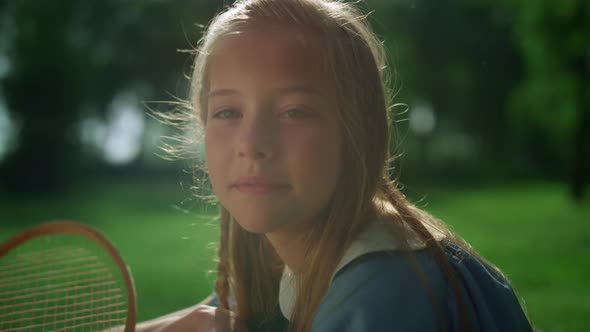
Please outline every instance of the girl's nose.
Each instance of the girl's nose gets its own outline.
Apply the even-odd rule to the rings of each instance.
[[[254,160],[259,160],[270,159],[273,154],[273,145],[275,140],[273,137],[273,130],[271,122],[261,117],[256,117],[242,122],[241,135],[238,137],[237,150],[238,157]]]

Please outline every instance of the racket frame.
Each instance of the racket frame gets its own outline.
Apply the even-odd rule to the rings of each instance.
[[[97,244],[105,250],[119,269],[124,282],[127,298],[127,305],[128,313],[126,319],[124,332],[134,332],[137,318],[137,314],[136,293],[133,279],[129,268],[125,263],[121,255],[111,242],[100,232],[91,226],[72,221],[51,221],[31,227],[17,234],[0,244],[0,259],[13,249],[30,240],[47,235],[68,234],[82,236],[92,241]]]

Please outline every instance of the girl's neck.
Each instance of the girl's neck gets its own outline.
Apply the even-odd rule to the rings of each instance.
[[[306,246],[306,236],[311,227],[310,222],[306,223],[302,223],[293,227],[289,227],[265,234],[266,237],[283,263],[293,272],[297,272],[303,264],[305,258]]]

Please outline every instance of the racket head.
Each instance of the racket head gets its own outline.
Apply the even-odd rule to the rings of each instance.
[[[32,331],[94,329],[107,330],[123,325],[125,332],[134,332],[137,317],[136,298],[134,283],[130,272],[120,254],[108,239],[97,230],[89,226],[71,221],[55,221],[41,224],[27,229],[0,244],[0,331]]]

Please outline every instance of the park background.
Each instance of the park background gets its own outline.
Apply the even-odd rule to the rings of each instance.
[[[438,216],[507,274],[534,324],[541,331],[584,331],[590,327],[590,205],[586,188],[590,166],[590,3],[585,0],[453,0],[369,0],[360,2],[388,50],[394,77],[395,102],[407,105],[395,107],[397,140],[395,171],[413,202]],[[56,1],[10,0],[0,2],[0,240],[38,222],[61,219],[76,220],[95,226],[115,243],[131,268],[137,287],[140,320],[144,320],[196,303],[212,292],[216,234],[215,207],[195,197],[192,185],[193,160],[168,160],[160,147],[175,140],[162,138],[182,134],[148,116],[148,108],[166,113],[175,107],[167,102],[188,97],[187,76],[191,69],[191,53],[182,51],[195,47],[205,24],[230,1],[196,0],[122,0]]]

